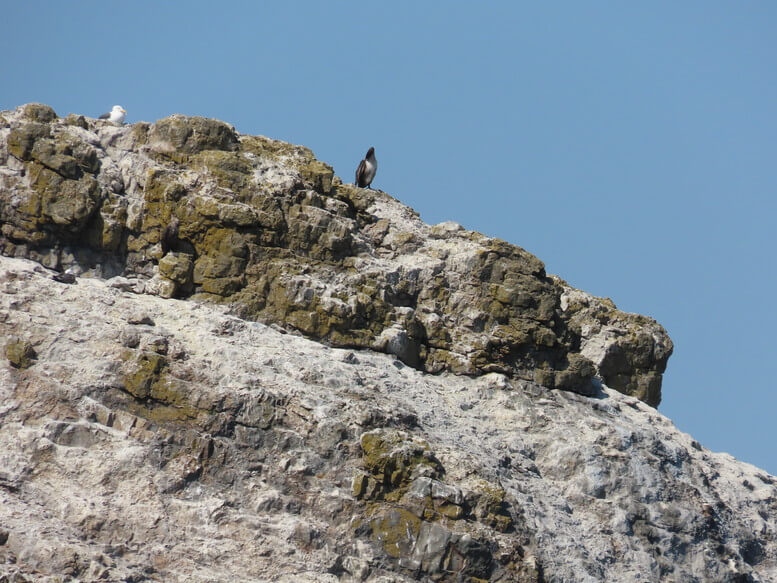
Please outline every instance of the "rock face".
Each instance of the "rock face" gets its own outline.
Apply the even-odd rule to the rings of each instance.
[[[661,377],[673,346],[662,327],[648,318],[618,311],[611,302],[590,297],[545,274],[544,263],[522,249],[449,223],[426,226],[413,211],[384,193],[342,184],[329,166],[315,159],[309,149],[257,136],[240,135],[224,122],[196,117],[173,116],[154,123],[120,127],[71,115],[62,120],[45,105],[29,104],[0,116],[0,254],[32,259],[57,270],[72,268],[95,277],[122,276],[135,283],[135,290],[167,297],[202,298],[229,304],[240,317],[283,326],[330,345],[388,352],[418,370],[473,375],[495,372],[546,386],[590,394],[597,390],[593,378],[655,406],[660,402]]]
[[[169,299],[127,291],[122,281],[81,277],[71,286],[52,280],[49,271],[29,260],[0,257],[0,338],[6,339],[6,364],[0,366],[0,576],[9,581],[340,581],[687,582],[765,582],[777,579],[777,479],[728,455],[711,453],[642,401],[604,387],[594,397],[556,390],[494,372],[474,378],[445,372],[434,376],[404,365],[392,355],[330,347],[268,325],[237,318],[219,304]],[[604,338],[592,359],[608,354],[607,324],[587,339]],[[35,352],[23,368],[11,355],[28,354]],[[598,308],[592,301],[578,311]]]
[[[777,580],[777,480],[761,470],[705,449],[650,407],[660,401],[660,379],[673,345],[660,325],[648,318],[623,312],[546,274],[541,261],[521,249],[449,223],[429,227],[389,195],[346,186],[307,149],[237,132],[216,120],[176,116],[154,123],[120,127],[72,115],[61,120],[47,105],[31,104],[0,115],[0,467],[0,581],[311,581],[752,582]],[[51,277],[64,270],[79,276],[69,284]]]

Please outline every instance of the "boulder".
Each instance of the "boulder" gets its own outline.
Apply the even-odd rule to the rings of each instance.
[[[232,127],[221,121],[196,116],[192,117],[179,115],[160,120],[152,126],[148,137],[149,145],[153,151],[165,154],[194,154],[209,150],[233,151],[237,149],[238,143],[238,136]]]

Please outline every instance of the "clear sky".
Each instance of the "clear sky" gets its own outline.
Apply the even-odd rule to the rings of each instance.
[[[664,380],[661,411],[706,446],[777,473],[777,307],[777,235],[777,1],[704,1],[404,2],[43,2],[27,0],[3,3],[2,66],[0,73],[0,110],[35,101],[50,104],[61,116],[71,112],[96,116],[118,103],[127,109],[127,122],[152,121],[173,113],[215,117],[233,124],[242,133],[260,134],[308,146],[347,182],[369,145],[375,147],[380,169],[373,184],[418,210],[429,224],[449,220],[522,246],[575,287],[613,299],[619,308],[652,316],[667,328],[676,345]]]

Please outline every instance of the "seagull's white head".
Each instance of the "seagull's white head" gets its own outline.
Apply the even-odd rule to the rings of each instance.
[[[109,118],[111,122],[118,123],[123,123],[126,115],[126,110],[122,106],[118,105],[114,105]]]

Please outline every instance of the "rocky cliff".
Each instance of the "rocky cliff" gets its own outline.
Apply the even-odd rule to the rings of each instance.
[[[428,227],[413,211],[387,195],[342,184],[328,165],[316,160],[308,149],[261,137],[239,135],[225,123],[209,119],[179,116],[121,127],[73,116],[60,120],[48,106],[30,104],[0,117],[0,188],[1,254],[29,258],[58,271],[73,267],[89,275],[106,278],[117,275],[133,279],[135,290],[167,297],[206,299],[229,304],[240,317],[278,324],[334,346],[372,349],[391,353],[410,366],[435,374],[444,371],[471,375],[498,372],[551,387],[589,393],[596,389],[591,381],[596,375],[611,387],[655,405],[660,401],[661,376],[673,347],[664,329],[648,318],[620,312],[610,303],[582,294],[546,274],[543,263],[524,250],[449,223]]]
[[[519,248],[448,223],[430,227],[388,194],[346,186],[305,148],[238,132],[220,121],[179,116],[121,127],[73,115],[63,119],[47,106],[30,103],[0,117],[0,346],[4,351],[0,375],[0,572],[7,580],[212,581],[769,581],[777,576],[776,520],[777,482],[763,471],[703,448],[658,413],[661,377],[673,346],[662,327],[649,318],[621,312],[608,300],[592,297],[547,274],[541,261]],[[73,285],[51,279],[65,270],[80,275]]]

